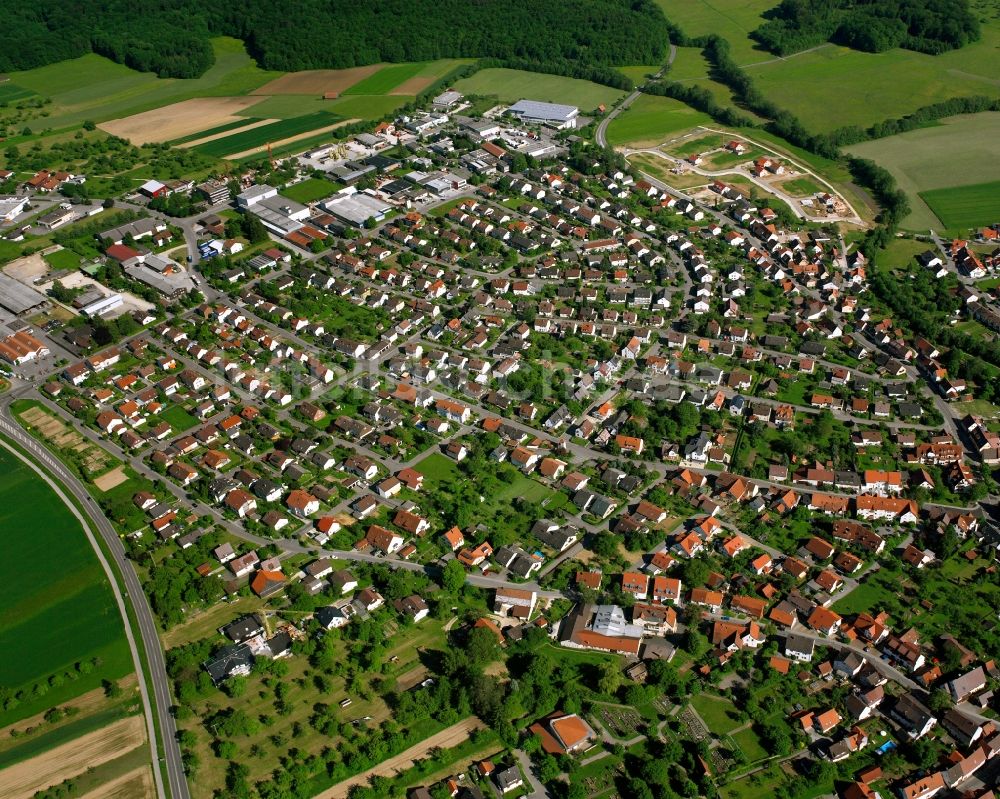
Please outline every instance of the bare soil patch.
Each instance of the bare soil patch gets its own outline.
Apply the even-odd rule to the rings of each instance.
[[[270,95],[293,94],[322,95],[332,92],[341,93],[363,79],[377,72],[386,65],[382,63],[338,70],[313,70],[291,73],[278,78],[255,90],[252,95]]]
[[[143,744],[145,740],[145,719],[140,715],[123,719],[37,756],[9,767],[0,772],[0,795],[8,799],[30,799],[35,793],[71,778],[91,767],[105,763]]]
[[[155,792],[152,774],[149,767],[144,767],[134,770],[104,784],[96,789],[85,794],[81,799],[151,799],[155,796]]]
[[[224,131],[178,145],[182,148],[190,148],[233,135],[237,133],[241,133],[259,127],[279,121],[275,118],[259,119],[239,128]]]
[[[333,125],[327,125],[274,142],[270,146],[275,148],[316,136],[325,131],[331,131],[343,126],[355,123],[360,120],[355,118],[340,121]],[[266,144],[237,153],[225,156],[229,160],[236,160],[267,151],[269,146]]]
[[[356,785],[366,785],[371,776],[385,776],[390,777],[396,773],[411,768],[415,760],[426,757],[430,751],[436,748],[451,748],[468,739],[472,732],[485,726],[477,717],[470,717],[428,738],[416,745],[370,769],[338,784],[317,795],[314,799],[346,799],[352,787]]]
[[[430,76],[415,76],[405,81],[389,92],[389,95],[395,96],[408,95],[416,95],[428,88],[437,78]]]
[[[23,257],[10,262],[3,270],[6,275],[27,285],[34,286],[33,279],[46,274],[51,270],[48,264],[40,254],[36,253],[32,255]]]
[[[87,442],[82,435],[71,428],[60,419],[42,408],[30,408],[19,415],[41,433],[44,438],[53,442],[60,450],[70,450],[83,456],[83,466],[89,472],[100,472],[108,466],[107,455],[102,449]]]
[[[126,117],[101,123],[97,126],[113,135],[126,139],[135,144],[158,143],[172,140],[236,121],[240,118],[237,113],[261,101],[261,96],[238,97],[195,98]]]
[[[98,477],[93,480],[95,486],[103,492],[107,491],[127,481],[128,478],[122,467],[118,467]]]

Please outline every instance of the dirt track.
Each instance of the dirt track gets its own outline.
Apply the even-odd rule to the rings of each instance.
[[[30,799],[36,792],[58,784],[90,768],[121,756],[145,742],[145,720],[141,715],[126,718],[89,733],[28,760],[17,763],[0,772],[0,795],[6,799]]]
[[[356,785],[366,785],[371,776],[385,776],[390,777],[397,772],[410,768],[415,760],[426,757],[432,749],[453,747],[466,740],[474,730],[482,729],[485,725],[476,717],[470,717],[428,738],[416,745],[370,769],[338,784],[317,795],[314,799],[346,799],[352,787]]]

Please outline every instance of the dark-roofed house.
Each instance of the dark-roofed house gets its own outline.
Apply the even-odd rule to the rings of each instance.
[[[221,650],[210,660],[203,664],[206,670],[215,684],[219,685],[232,676],[244,676],[249,675],[254,662],[254,657],[249,646],[242,644],[228,646]]]

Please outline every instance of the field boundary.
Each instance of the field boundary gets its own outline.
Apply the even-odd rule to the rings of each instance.
[[[280,147],[319,135],[325,132],[331,132],[343,126],[359,122],[358,118],[354,118],[339,121],[331,125],[327,125],[266,144],[262,145],[237,153],[224,156],[228,160],[238,160],[265,152],[270,147]]]
[[[391,776],[398,772],[404,772],[413,766],[414,762],[436,748],[449,748],[459,742],[468,738],[474,731],[486,727],[478,717],[472,716],[446,728],[373,767],[341,782],[317,794],[313,799],[346,799],[352,787],[366,785],[372,776]],[[453,740],[457,736],[461,736],[460,740]]]
[[[60,481],[37,464],[23,451],[4,436],[0,436],[0,445],[25,464],[45,482],[78,520],[110,583],[122,619],[136,674],[142,677],[139,683],[146,729],[146,734],[151,752],[160,753],[160,743],[157,737],[152,704],[150,700],[150,686],[147,680],[147,671],[134,634],[131,617],[123,597],[118,575],[112,567],[103,547],[99,543],[83,510],[64,491]],[[158,798],[166,796],[158,758],[154,754],[152,763]],[[0,427],[12,427],[14,423],[0,419]]]

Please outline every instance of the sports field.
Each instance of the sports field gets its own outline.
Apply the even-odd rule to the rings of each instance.
[[[711,123],[711,117],[671,98],[641,95],[626,109],[618,114],[609,125],[607,131],[608,143],[614,146],[627,145],[635,147],[654,146],[662,142],[672,134],[689,129],[700,124]]]
[[[622,91],[588,81],[553,75],[510,69],[493,68],[481,70],[469,77],[456,82],[454,89],[465,94],[496,96],[501,102],[514,102],[521,99],[529,99],[578,106],[582,112],[593,111],[600,103],[609,106],[624,94]]]
[[[99,686],[102,679],[118,679],[133,671],[122,622],[105,575],[79,523],[45,483],[6,450],[0,449],[0,533],[7,564],[5,578],[0,583],[0,653],[0,687],[27,691],[27,695],[16,708],[0,714],[0,725],[32,715]],[[102,663],[83,675],[73,665],[97,657]],[[47,682],[44,693],[32,692],[32,687],[39,680]]]
[[[1000,222],[1000,181],[922,192],[920,196],[947,228],[953,230],[991,225]]]
[[[936,125],[852,146],[846,149],[851,154],[872,160],[891,171],[901,188],[909,197],[912,211],[902,224],[908,229],[925,230],[929,228],[954,227],[962,228],[986,223],[973,220],[981,203],[991,201],[995,212],[997,199],[986,197],[983,191],[961,191],[962,186],[971,187],[1000,180],[1000,163],[996,156],[996,142],[1000,141],[1000,113],[982,113],[945,118]],[[957,192],[955,203],[948,203],[947,194]],[[924,193],[929,193],[936,210],[927,202]],[[938,218],[937,210],[950,218]],[[968,205],[967,210],[961,210],[962,205]]]

